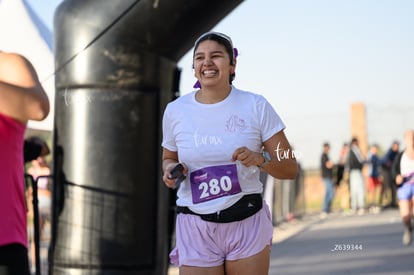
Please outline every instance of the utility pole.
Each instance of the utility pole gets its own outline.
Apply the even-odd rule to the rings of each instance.
[[[352,137],[356,137],[358,140],[361,151],[365,157],[367,153],[368,149],[367,133],[366,116],[366,111],[365,104],[363,103],[358,102],[356,103],[352,103],[350,112],[351,114],[351,126],[350,124],[351,131],[351,135]]]

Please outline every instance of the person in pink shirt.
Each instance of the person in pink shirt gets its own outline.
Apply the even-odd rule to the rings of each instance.
[[[42,120],[48,115],[50,107],[48,98],[31,63],[24,56],[14,53],[0,52],[0,169],[0,269],[10,275],[24,275],[29,274],[28,254],[27,249],[28,244],[27,233],[27,218],[25,198],[23,148],[25,131],[28,120]]]

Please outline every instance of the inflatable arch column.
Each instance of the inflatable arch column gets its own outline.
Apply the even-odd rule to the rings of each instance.
[[[171,227],[171,191],[162,184],[161,157],[161,118],[166,104],[173,99],[178,89],[179,77],[178,60],[193,47],[194,40],[202,33],[210,29],[242,1],[230,0],[170,0],[166,1],[148,0],[137,1],[119,0],[104,1],[96,0],[65,0],[57,9],[54,20],[56,85],[54,143],[52,238],[49,254],[50,274],[103,275],[150,274],[167,274]]]

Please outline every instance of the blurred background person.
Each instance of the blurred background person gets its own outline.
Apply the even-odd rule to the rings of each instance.
[[[345,168],[347,157],[349,149],[349,143],[344,142],[341,148],[339,155],[338,161],[336,167],[336,173],[334,173],[335,177],[335,183],[339,195],[340,193],[340,202],[341,208],[344,212],[344,215],[348,213],[350,207],[349,172],[350,171],[346,171]]]
[[[404,138],[404,142],[406,147],[402,152],[398,154],[393,165],[393,175],[395,175],[395,181],[398,187],[397,194],[399,202],[399,207],[400,213],[404,227],[405,227],[402,241],[404,245],[410,245],[412,241],[412,224],[414,200],[414,130],[411,129],[406,131]]]
[[[365,187],[364,178],[362,173],[362,169],[365,161],[360,149],[358,139],[354,137],[351,141],[350,148],[347,159],[346,166],[349,171],[350,192],[351,200],[351,213],[365,214]]]
[[[376,144],[372,144],[369,150],[367,162],[368,166],[367,190],[368,193],[369,211],[373,213],[379,213],[381,209],[380,208],[381,205],[377,201],[381,193],[382,187],[382,179],[380,175],[380,171],[381,161],[378,155],[378,147]]]
[[[50,182],[49,178],[51,171],[45,160],[44,156],[39,156],[39,157],[31,161],[31,165],[27,171],[33,178],[33,180],[37,182],[37,191],[39,219],[39,241],[42,237],[43,230],[47,221],[50,221],[51,211],[51,189]],[[35,241],[33,237],[31,239],[31,258],[32,270],[35,266],[36,261],[35,254]],[[29,188],[30,198],[33,198],[32,191],[33,193],[33,189]]]
[[[394,208],[398,207],[397,200],[396,190],[397,188],[394,179],[391,175],[392,165],[396,157],[399,153],[400,149],[400,143],[397,141],[393,141],[393,142],[388,150],[381,160],[381,172],[383,180],[383,186],[382,191],[380,197],[380,204],[382,204],[384,200],[385,196],[389,194],[389,203],[384,207],[390,207]]]
[[[324,184],[325,190],[321,218],[325,218],[331,211],[331,207],[335,192],[333,180],[333,170],[334,164],[329,156],[330,148],[330,144],[326,142],[323,145],[323,151],[321,157],[321,168],[322,180]]]
[[[337,186],[339,186],[344,178],[344,174],[346,158],[348,153],[349,148],[348,143],[343,143],[339,156],[339,159],[337,165],[336,181],[335,182]]]

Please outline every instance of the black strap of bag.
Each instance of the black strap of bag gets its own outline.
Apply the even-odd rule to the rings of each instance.
[[[194,212],[187,207],[177,206],[177,213],[190,214],[200,216],[203,220],[211,222],[220,223],[226,223],[244,220],[258,212],[262,208],[263,200],[261,194],[249,194],[244,196],[232,206],[226,209],[219,211],[215,213],[207,214],[199,214]]]

